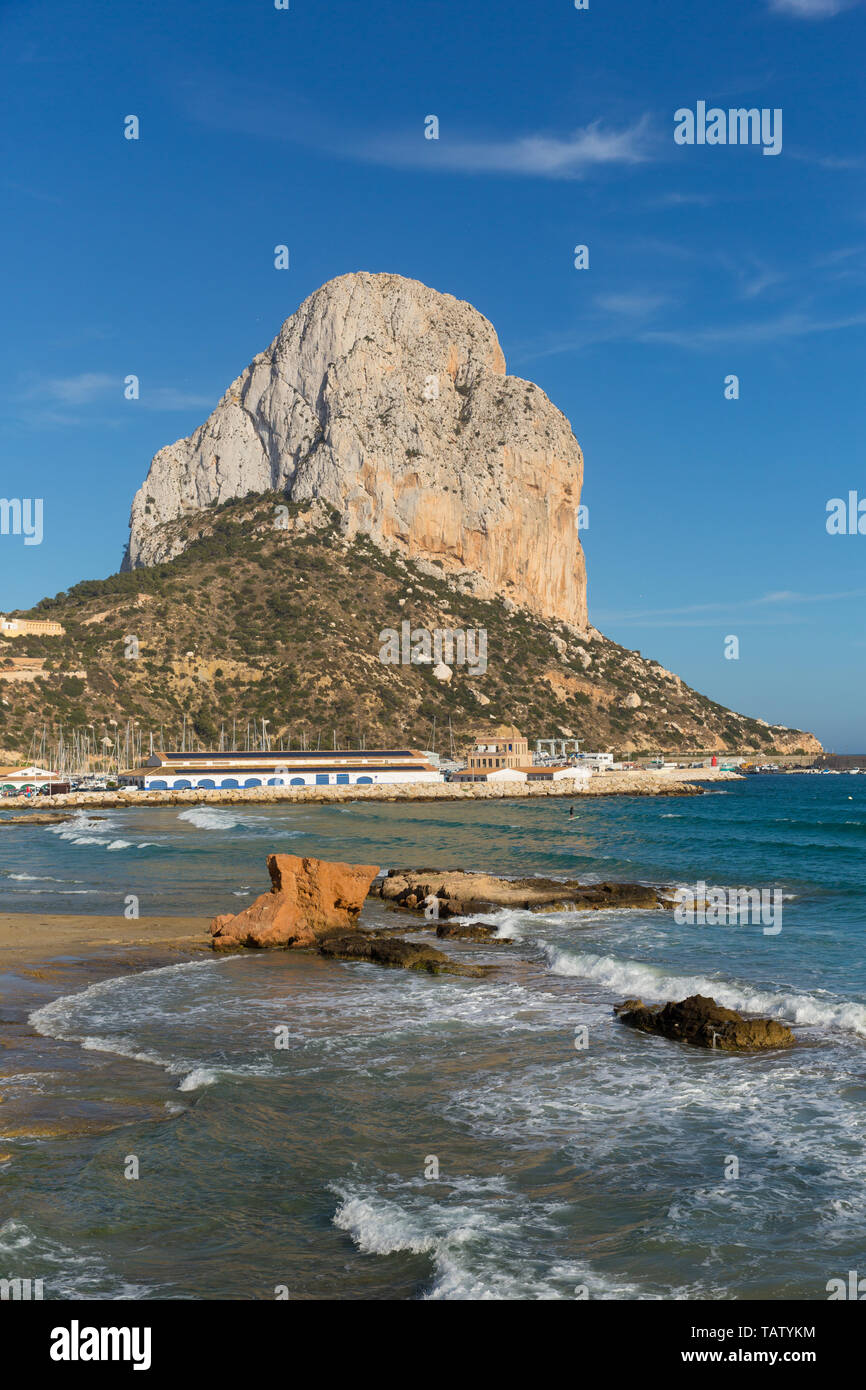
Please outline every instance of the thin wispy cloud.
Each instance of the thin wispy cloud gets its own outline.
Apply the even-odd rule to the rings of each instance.
[[[863,169],[866,164],[866,159],[861,155],[853,155],[817,154],[809,151],[792,148],[787,152],[791,158],[832,172],[858,171]]]
[[[769,7],[772,12],[809,20],[830,18],[851,7],[852,0],[770,0]]]
[[[49,400],[67,405],[83,405],[101,399],[113,388],[121,395],[122,391],[122,382],[109,374],[93,372],[85,372],[72,377],[58,378],[50,378],[32,384],[29,393],[31,397],[44,396]]]
[[[62,205],[63,199],[52,192],[4,179],[1,185],[8,190],[39,202],[45,202],[55,205]]]
[[[866,311],[834,318],[813,317],[801,311],[790,311],[768,319],[708,327],[661,329],[649,329],[637,335],[640,341],[652,344],[665,344],[691,349],[713,349],[717,347],[783,341],[816,334],[845,330],[866,324]]]
[[[655,274],[663,284],[646,290],[636,287],[597,294],[584,308],[578,322],[511,349],[511,360],[527,362],[617,342],[709,351],[720,348],[779,343],[866,325],[866,307],[851,303],[850,286],[860,280],[858,247],[847,247],[812,259],[814,292],[810,300],[790,302],[796,276],[802,276],[802,263],[797,266],[796,275],[788,268],[766,263],[762,258],[743,252],[736,254],[727,249],[641,237],[634,247],[643,262],[661,256],[679,263]],[[695,322],[689,307],[705,289],[708,275],[728,285],[724,307],[719,308],[720,323]],[[847,303],[838,296],[840,281],[845,283]],[[814,301],[823,296],[827,302],[823,307]],[[772,313],[769,306],[774,299],[778,305]],[[730,307],[740,302],[739,312]]]
[[[774,591],[752,598],[718,601],[667,608],[596,613],[593,621],[608,623],[634,623],[644,626],[714,626],[722,620],[736,617],[739,622],[751,625],[763,624],[769,621],[789,623],[802,620],[797,613],[798,608],[814,605],[864,599],[866,591],[862,588],[828,593],[812,594],[786,590]]]
[[[185,392],[175,387],[154,387],[150,391],[142,390],[141,402],[144,408],[163,411],[197,409],[213,410],[218,401],[220,393],[210,396],[192,392]]]
[[[770,267],[757,265],[739,272],[740,288],[741,297],[748,300],[760,297],[768,290],[777,288],[785,284],[790,278],[787,273]]]
[[[648,200],[648,205],[655,208],[706,207],[714,205],[722,200],[722,195],[715,193],[690,193],[674,191],[656,196]]]
[[[600,294],[596,296],[595,303],[601,310],[614,315],[630,318],[643,318],[656,312],[668,302],[667,296],[654,292],[628,292]]]
[[[605,167],[631,167],[653,158],[655,143],[648,114],[618,130],[597,119],[564,133],[516,130],[504,137],[470,133],[442,120],[438,139],[427,139],[421,117],[413,129],[402,126],[351,134],[354,128],[314,109],[310,103],[296,94],[232,80],[231,76],[213,73],[178,79],[178,95],[189,115],[201,124],[220,130],[303,146],[337,158],[391,167],[456,173],[504,175],[560,180],[577,180]]]
[[[118,404],[134,404],[143,409],[162,411],[177,411],[191,409],[212,409],[219,398],[218,391],[211,396],[185,391],[172,386],[158,386],[148,387],[146,382],[140,384],[140,398],[133,402],[127,402],[124,395],[124,376],[92,371],[66,377],[30,378],[19,393],[25,399],[46,402],[47,409],[39,418],[56,423],[79,423],[78,417],[54,413],[52,407],[84,407],[96,404],[104,406],[114,397]]]
[[[649,119],[645,117],[622,130],[611,130],[597,121],[563,136],[537,134],[517,135],[509,139],[468,139],[443,130],[438,140],[425,140],[419,136],[375,138],[361,145],[357,151],[359,156],[371,161],[396,167],[439,170],[451,172],[503,174],[553,179],[579,179],[595,168],[607,165],[635,165],[651,158]]]

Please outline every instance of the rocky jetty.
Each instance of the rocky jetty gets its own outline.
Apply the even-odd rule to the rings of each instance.
[[[773,1019],[748,1019],[737,1012],[719,1005],[710,996],[694,995],[678,1002],[668,1002],[663,1006],[648,1006],[638,999],[630,999],[614,1007],[614,1011],[623,1023],[639,1030],[701,1047],[732,1051],[743,1051],[787,1047],[795,1044],[794,1034],[788,1026]]]
[[[272,883],[270,892],[262,895],[240,913],[216,916],[210,926],[213,949],[219,951],[243,947],[276,948],[316,946],[322,934],[354,928],[372,881],[379,871],[378,866],[349,864],[273,853],[266,860]]]
[[[697,783],[739,780],[739,774],[714,770],[701,772],[684,770],[674,773],[650,773],[642,771],[627,771],[593,775],[585,789],[577,790],[560,782],[539,783],[460,783],[454,782],[260,788],[164,790],[101,792],[75,792],[35,798],[30,804],[37,807],[108,808],[133,806],[266,804],[273,803],[320,803],[366,801],[470,801],[551,798],[573,800],[605,796],[700,796],[704,789]]]
[[[560,881],[541,877],[512,880],[485,874],[462,871],[428,869],[416,871],[391,869],[382,881],[373,884],[370,893],[397,907],[421,912],[432,897],[438,900],[437,915],[442,918],[468,915],[504,907],[543,912],[571,909],[594,910],[609,908],[657,909],[664,905],[659,892],[646,885],[617,883],[581,884],[575,880]]]

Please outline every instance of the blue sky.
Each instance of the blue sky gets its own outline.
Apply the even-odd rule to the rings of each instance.
[[[866,5],[825,0],[675,0],[667,5],[601,0],[578,12],[570,0],[292,1],[286,12],[266,0],[6,4],[1,9],[3,313],[0,431],[4,496],[44,497],[44,543],[0,535],[0,609],[11,609],[119,566],[131,498],[156,449],[190,432],[306,295],[330,277],[357,269],[402,273],[470,301],[496,325],[511,372],[537,381],[570,419],[585,453],[590,616],[610,637],[660,660],[710,696],[752,715],[813,729],[829,748],[865,750],[866,536],[827,535],[827,500],[865,490],[863,401],[866,258],[862,92]],[[782,109],[783,147],[675,145],[674,111],[697,105]],[[141,400],[124,401],[123,378],[140,376]],[[274,270],[273,246],[290,246],[290,270]],[[590,246],[589,270],[574,270],[574,245]],[[122,138],[126,115],[140,117],[140,140]],[[424,140],[424,118],[439,116],[440,140]],[[724,659],[727,635],[740,637],[740,660]],[[739,376],[740,399],[723,398],[727,375]]]

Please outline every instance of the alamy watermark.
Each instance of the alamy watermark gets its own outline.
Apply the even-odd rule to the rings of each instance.
[[[833,498],[828,500],[826,504],[827,515],[825,524],[827,533],[831,535],[849,535],[866,534],[866,498],[861,499],[856,490],[849,490],[847,498]]]
[[[707,108],[707,102],[699,100],[694,111],[689,108],[679,108],[674,115],[674,142],[680,145],[762,145],[764,155],[778,155],[782,149],[782,109],[756,108],[725,109],[714,107]]]
[[[710,887],[700,880],[695,886],[678,888],[675,895],[674,920],[681,925],[715,926],[734,925],[761,925],[764,935],[777,935],[782,931],[783,895],[780,889]]]
[[[12,1278],[0,1278],[0,1301],[25,1301],[42,1300],[44,1296],[44,1280],[40,1278],[36,1279],[14,1277]]]
[[[856,1270],[849,1270],[847,1280],[840,1277],[831,1278],[825,1286],[830,1301],[848,1300],[853,1301],[866,1301],[866,1278],[860,1278]]]
[[[0,535],[24,535],[24,545],[40,545],[43,539],[43,499],[39,498],[8,499],[0,497]]]
[[[69,1325],[52,1328],[49,1355],[53,1361],[62,1362],[78,1361],[131,1362],[133,1371],[150,1369],[152,1359],[152,1331],[151,1327],[129,1326],[107,1327],[83,1326],[74,1318]]]
[[[487,629],[413,628],[409,620],[403,620],[399,631],[394,628],[384,628],[379,635],[379,660],[386,665],[435,664],[449,667],[466,666],[469,676],[483,675],[487,669]]]

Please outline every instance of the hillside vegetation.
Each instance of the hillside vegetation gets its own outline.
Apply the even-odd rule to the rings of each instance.
[[[585,747],[621,753],[664,750],[810,751],[819,747],[813,737],[741,716],[689,689],[673,674],[597,634],[579,635],[561,623],[540,620],[504,600],[488,601],[459,590],[430,564],[422,566],[378,550],[364,535],[348,540],[322,504],[287,504],[281,495],[264,494],[236,500],[176,522],[187,546],[174,560],[74,586],[19,616],[57,619],[67,630],[63,638],[20,638],[0,645],[0,676],[12,657],[40,657],[43,669],[37,680],[0,683],[0,745],[25,756],[34,730],[93,726],[97,737],[132,718],[167,746],[177,746],[185,715],[201,746],[212,746],[234,723],[242,747],[248,721],[267,720],[274,747],[291,736],[292,745],[357,746],[430,745],[435,718],[437,749],[447,754],[452,736],[459,751],[481,728],[509,722],[534,737],[579,736]],[[449,681],[438,680],[431,664],[387,665],[380,660],[381,630],[398,629],[405,619],[415,628],[487,629],[487,670],[476,677],[456,664]]]

